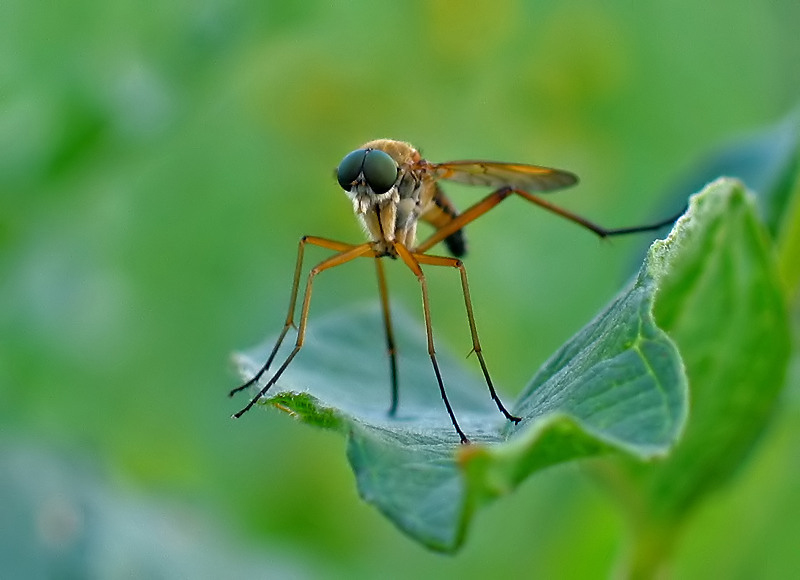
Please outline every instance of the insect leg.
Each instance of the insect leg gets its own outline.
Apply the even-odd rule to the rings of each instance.
[[[473,312],[466,269],[461,260],[454,258],[421,254],[414,253],[413,256],[420,264],[455,267],[459,270],[467,315],[473,343],[473,351],[477,356],[491,396],[499,409],[507,419],[516,423],[520,422],[521,418],[513,415],[505,408],[496,391],[483,356]]]
[[[667,225],[674,223],[686,210],[686,208],[682,209],[680,213],[653,224],[619,228],[606,228],[590,221],[578,215],[553,204],[540,197],[525,191],[519,190],[514,190],[514,192],[531,202],[541,207],[588,229],[602,238],[616,235],[620,235],[658,230]]]
[[[397,359],[388,297],[388,293],[383,264],[380,258],[375,257],[375,260],[381,304],[386,335],[387,351],[390,361],[391,387],[391,404],[389,410],[389,415],[394,416],[397,410],[399,397],[398,384]]]
[[[495,191],[473,205],[435,232],[420,244],[413,249],[417,253],[423,253],[438,243],[486,213],[512,194],[516,194],[537,205],[577,224],[593,232],[602,238],[610,236],[649,231],[653,231],[675,222],[684,213],[685,209],[679,213],[657,223],[630,227],[609,229],[599,225],[574,213],[553,204],[537,196],[523,190],[506,187]]]
[[[234,418],[238,418],[250,409],[276,382],[302,347],[304,342],[311,297],[313,281],[317,274],[325,270],[341,265],[359,257],[371,254],[373,252],[370,242],[354,246],[319,238],[305,238],[306,242],[328,248],[344,247],[345,249],[323,261],[310,270],[307,281],[298,326],[296,343],[294,348],[276,372],[260,391],[257,395],[253,397],[243,409],[233,415]],[[292,325],[292,317],[297,290],[297,282],[295,282],[291,307],[286,327],[281,334],[268,362],[259,373],[258,377],[265,371],[277,351],[287,328]],[[249,383],[254,384],[257,378]]]
[[[416,254],[422,254],[441,241],[447,238],[497,205],[515,191],[511,188],[506,187],[493,192],[467,209],[438,229],[424,241],[416,246],[413,250]]]
[[[353,245],[314,236],[303,236],[299,242],[295,269],[287,316],[283,327],[269,356],[264,364],[250,380],[229,392],[230,397],[258,382],[261,377],[270,367],[288,331],[294,324],[293,320],[295,311],[304,253],[305,245],[310,244],[320,247],[341,252],[353,247]]]
[[[433,338],[428,293],[427,282],[418,261],[403,244],[396,243],[395,247],[399,256],[403,261],[416,276],[421,286],[424,317],[425,321],[428,351],[440,391],[441,396],[445,405],[453,425],[460,438],[461,444],[466,444],[470,442],[458,423],[446,393],[436,357]]]

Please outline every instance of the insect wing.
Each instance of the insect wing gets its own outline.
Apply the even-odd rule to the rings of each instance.
[[[429,165],[429,171],[435,179],[443,179],[471,185],[482,185],[496,188],[505,187],[510,187],[526,191],[535,191],[540,192],[558,189],[574,185],[579,179],[573,174],[566,171],[533,165],[497,162],[465,160],[467,161],[454,161]]]

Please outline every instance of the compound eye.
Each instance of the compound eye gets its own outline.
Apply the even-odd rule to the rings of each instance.
[[[340,186],[346,191],[351,191],[353,183],[358,177],[362,170],[366,156],[369,151],[365,149],[358,149],[346,155],[339,165],[337,171],[337,179]]]
[[[393,187],[397,178],[398,168],[393,158],[385,152],[377,149],[367,151],[363,164],[363,171],[366,181],[375,194],[381,194],[385,193]]]

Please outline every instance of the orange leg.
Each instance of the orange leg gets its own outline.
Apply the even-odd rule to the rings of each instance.
[[[328,239],[311,236],[303,236],[299,243],[288,312],[284,326],[266,362],[250,380],[229,392],[230,397],[256,383],[269,368],[273,361],[289,329],[295,325],[293,321],[302,267],[305,245],[309,244],[341,252],[353,247],[352,245]]]
[[[512,194],[516,194],[541,207],[588,229],[602,238],[617,235],[656,230],[677,220],[683,212],[657,223],[640,226],[621,228],[609,229],[594,223],[578,215],[553,204],[537,196],[523,190],[507,187],[496,190],[460,214],[454,219],[438,230],[414,249],[415,253],[423,253],[438,243],[495,207],[502,201]]]
[[[230,392],[231,396],[237,392],[256,383],[270,366],[288,330],[292,326],[297,297],[305,243],[340,251],[337,254],[321,262],[310,270],[308,277],[298,325],[298,331],[295,347],[277,371],[256,396],[253,397],[245,407],[232,416],[238,418],[250,409],[276,382],[302,347],[304,342],[311,297],[313,281],[317,274],[325,270],[341,265],[359,257],[372,256],[373,252],[371,243],[365,243],[355,246],[321,238],[306,236],[300,242],[289,310],[284,328],[279,336],[267,361],[251,380]]]
[[[427,282],[417,259],[402,243],[395,243],[395,248],[398,255],[409,268],[416,276],[421,286],[424,316],[426,331],[428,351],[440,391],[441,396],[445,405],[453,425],[460,438],[461,444],[468,444],[469,440],[459,425],[447,396],[439,368],[435,353],[430,312]]]
[[[375,260],[381,304],[386,335],[387,349],[390,362],[391,388],[391,404],[389,410],[389,415],[392,416],[396,415],[399,400],[398,379],[396,352],[388,296],[388,292],[382,260],[377,256]]]
[[[495,389],[482,353],[482,349],[479,341],[470,295],[466,269],[461,260],[454,258],[413,253],[413,257],[421,264],[455,267],[459,270],[461,279],[462,291],[464,298],[468,320],[472,338],[473,350],[478,359],[492,398],[499,409],[507,419],[516,423],[520,422],[521,418],[510,414],[501,401]]]

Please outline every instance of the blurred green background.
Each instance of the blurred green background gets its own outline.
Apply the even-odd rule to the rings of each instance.
[[[305,233],[357,242],[363,237],[332,174],[342,156],[373,137],[411,140],[431,161],[480,158],[537,163],[575,171],[583,183],[550,199],[609,227],[648,222],[681,205],[663,195],[700,156],[720,144],[775,122],[795,105],[800,95],[800,5],[794,0],[629,3],[429,0],[405,3],[218,0],[158,3],[82,0],[56,5],[9,0],[0,4],[0,514],[0,571],[20,577],[107,577],[136,569],[142,577],[297,576],[484,576],[606,577],[625,548],[624,525],[614,505],[573,465],[552,469],[480,515],[463,552],[451,558],[432,554],[412,542],[358,498],[339,436],[298,425],[279,413],[254,412],[235,422],[228,417],[243,404],[225,397],[237,380],[228,355],[278,331],[283,321],[298,238]],[[649,238],[636,237],[600,243],[592,234],[514,199],[469,227],[468,267],[482,344],[493,374],[510,399],[550,353],[601,308],[628,278]],[[680,547],[674,571],[681,577],[784,577],[799,566],[800,399],[794,387],[745,472],[697,514]],[[373,268],[366,260],[319,277],[311,317],[376,296]],[[466,355],[470,345],[454,272],[430,273],[438,342]],[[394,298],[418,314],[417,282],[399,265],[388,269]],[[456,186],[446,188],[461,208],[486,193]]]

